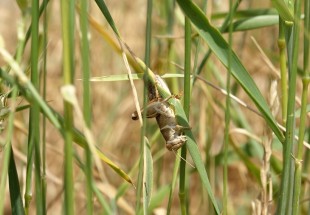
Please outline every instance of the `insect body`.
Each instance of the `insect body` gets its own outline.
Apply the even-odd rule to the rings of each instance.
[[[156,86],[153,88],[149,86],[149,97],[150,101],[145,109],[142,109],[141,112],[146,111],[146,118],[156,118],[157,123],[163,136],[166,141],[166,145],[167,149],[171,151],[171,150],[176,151],[185,144],[186,140],[186,136],[182,135],[182,130],[185,128],[179,125],[178,125],[174,111],[168,101],[170,99],[175,96],[172,95],[165,99],[159,96]],[[161,76],[156,75],[157,84],[163,87],[167,90],[168,88],[165,83],[160,77]],[[132,120],[137,120],[139,115],[135,111],[132,115]]]

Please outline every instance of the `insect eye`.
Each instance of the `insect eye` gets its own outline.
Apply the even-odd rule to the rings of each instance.
[[[133,112],[131,116],[132,120],[138,120],[139,118],[137,113],[135,111],[134,114]]]

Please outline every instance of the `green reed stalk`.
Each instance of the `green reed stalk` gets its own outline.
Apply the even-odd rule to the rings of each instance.
[[[279,203],[277,210],[277,214],[291,214],[292,206],[293,187],[292,166],[292,155],[291,157],[293,147],[295,130],[295,102],[296,88],[297,66],[298,57],[299,33],[299,28],[300,28],[298,20],[300,19],[300,0],[295,0],[295,18],[293,28],[289,26],[285,26],[288,52],[288,65],[290,77],[289,82],[288,102],[287,107],[287,112],[286,133],[285,142],[283,146],[283,168],[281,186],[280,192]]]
[[[191,24],[190,20],[186,17],[185,18],[185,47],[184,68],[184,103],[183,105],[185,114],[186,114],[187,119],[189,119],[190,101],[191,95],[191,81],[190,77],[191,73]],[[187,150],[186,144],[182,146],[181,151],[181,157],[184,159],[181,159],[180,164],[180,175],[179,196],[182,214],[187,214],[188,209],[187,207],[187,203],[188,193],[186,190],[186,161],[185,163]]]
[[[229,141],[230,119],[231,119],[230,112],[230,90],[231,74],[232,52],[232,43],[233,43],[232,39],[233,27],[232,23],[233,19],[233,5],[232,0],[230,0],[229,3],[229,34],[229,42],[228,40],[229,46],[228,67],[227,77],[226,84],[226,90],[227,94],[226,99],[225,120],[224,141],[223,149],[224,153],[224,157],[223,176],[223,212],[221,212],[225,215],[228,214],[228,183],[228,151]]]
[[[144,80],[143,104],[143,108],[147,106],[148,84],[149,79],[148,75],[149,75],[148,71],[147,71],[150,66],[151,43],[151,39],[152,17],[152,7],[153,3],[152,0],[148,0],[147,3],[146,25],[146,32],[145,39],[146,37],[145,46],[145,64],[146,66],[143,78]],[[141,204],[140,202],[143,183],[144,165],[144,151],[146,129],[146,111],[143,111],[143,126],[141,127],[140,146],[140,157],[139,170],[137,186],[136,205],[136,212],[137,214],[140,210]]]
[[[90,74],[89,51],[88,28],[88,0],[81,0],[81,9],[80,20],[82,39],[81,43],[81,47],[83,78],[83,113],[85,122],[89,129],[91,127],[91,100],[90,83],[89,78],[90,80]],[[93,214],[93,194],[92,189],[93,185],[93,180],[92,171],[93,167],[92,154],[88,146],[85,150],[86,164],[85,172],[86,174],[86,200],[87,214]]]
[[[281,97],[282,117],[282,121],[284,124],[286,123],[287,111],[288,94],[288,90],[287,86],[288,86],[287,76],[286,55],[286,49],[285,34],[284,30],[285,28],[285,24],[281,17],[279,15],[279,33],[278,44],[280,60],[280,65],[281,85]]]
[[[42,156],[41,154],[42,160],[42,179],[41,183],[42,187],[42,200],[43,214],[47,214],[46,207],[46,192],[47,188],[46,175],[46,117],[44,114],[42,117]],[[44,49],[48,48],[47,47],[48,39],[48,25],[47,8],[48,0],[43,0],[43,7],[45,8],[43,18],[43,45]],[[45,50],[43,52],[43,99],[46,100],[46,96],[47,78],[47,51]]]
[[[73,109],[72,105],[68,102],[64,100],[64,139],[65,141],[64,150],[64,200],[65,214],[70,215],[74,215],[74,197],[73,164],[73,138],[72,134],[73,126]],[[74,71],[74,12],[75,0],[70,0],[68,1],[61,1],[61,10],[62,28],[63,50],[63,76],[65,85],[70,85],[73,83]]]
[[[293,203],[292,201],[293,213],[295,215],[300,214],[299,208],[300,204],[301,181],[302,173],[302,165],[303,161],[302,160],[304,149],[303,143],[305,134],[306,126],[307,113],[308,87],[310,82],[309,59],[309,46],[308,39],[309,35],[307,35],[309,28],[309,15],[309,11],[306,11],[309,3],[305,3],[305,19],[304,21],[305,31],[304,44],[304,67],[302,80],[303,86],[301,102],[300,124],[299,131],[297,149],[297,153],[295,157],[295,169],[294,182]],[[295,25],[299,27],[300,23],[301,7],[301,1],[297,0],[295,8],[296,11],[295,16]],[[297,28],[294,33],[297,32],[296,37],[300,34]],[[296,51],[296,56],[298,53],[298,48]],[[298,40],[298,38],[295,39]]]
[[[40,109],[38,104],[34,103],[30,108],[30,123],[31,129],[30,135],[34,135],[31,137],[34,142],[34,147],[35,152],[34,157],[35,171],[36,205],[36,210],[37,214],[43,214],[44,208],[43,210],[43,205],[46,205],[42,202],[45,198],[41,195],[43,194],[42,189],[42,183],[41,162],[42,158],[41,157],[41,153],[40,130]],[[39,47],[38,30],[37,28],[37,32],[33,31],[32,37],[32,41],[31,43],[32,47],[31,49],[35,56],[31,55],[31,81],[37,90],[39,91],[40,87],[40,79],[38,67],[39,61]],[[39,10],[39,3],[37,3],[36,8],[36,13],[37,13],[36,17],[39,23],[39,18],[38,14]],[[34,45],[32,44],[36,41]],[[33,0],[38,1],[39,0]],[[38,28],[38,25],[36,27]]]
[[[212,51],[210,48],[204,56],[199,65],[195,71],[195,76],[200,74],[202,71],[207,61],[211,55]],[[228,13],[223,22],[219,30],[221,31],[219,32],[223,32],[229,27],[230,23],[229,24],[230,18],[230,13]],[[238,7],[242,0],[237,0],[232,7],[231,11],[234,13],[235,13],[238,8]],[[192,84],[192,86],[195,82],[196,78],[194,77]]]
[[[26,205],[26,211],[28,214],[29,206],[32,196],[32,184],[31,180],[32,180],[33,159],[34,159],[35,169],[35,177],[36,205],[36,209],[38,214],[43,214],[42,201],[42,196],[41,175],[41,171],[40,132],[40,111],[38,103],[33,103],[30,108],[29,121],[28,151],[27,158],[27,164],[26,187],[25,199]],[[39,24],[39,0],[32,0],[32,14],[31,37],[31,82],[37,91],[39,91],[39,73],[38,69],[39,51],[39,34],[38,30]]]

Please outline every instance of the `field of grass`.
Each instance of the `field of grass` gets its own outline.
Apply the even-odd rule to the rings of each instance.
[[[93,1],[1,0],[0,5],[0,174],[0,214],[221,214],[252,215],[269,214],[310,214],[309,191],[310,172],[309,105],[309,51],[310,5],[308,0],[236,1],[173,0],[161,1],[129,1],[97,0]],[[158,125],[154,118],[148,119],[143,111],[140,119],[135,121],[131,119],[132,113],[149,104],[148,97],[150,86],[158,90],[159,98],[167,98],[170,94],[177,95],[167,101],[179,126],[187,127],[182,134],[186,136],[186,143],[178,151],[169,151],[166,147],[166,141],[159,131],[166,125]],[[160,75],[167,83],[171,93],[156,82],[155,75]]]

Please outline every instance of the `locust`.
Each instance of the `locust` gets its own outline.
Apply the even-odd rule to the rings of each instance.
[[[157,123],[162,135],[166,142],[166,148],[170,151],[176,151],[180,148],[185,144],[187,140],[186,136],[182,134],[183,130],[188,128],[178,125],[177,121],[176,116],[173,109],[168,101],[172,98],[179,98],[175,95],[172,95],[166,98],[161,97],[158,92],[157,85],[158,85],[166,89],[167,92],[170,92],[169,88],[162,78],[158,75],[155,76],[156,81],[155,85],[149,83],[148,89],[148,93],[149,101],[146,107],[141,109],[141,115],[146,110],[146,118],[156,118]],[[132,120],[137,120],[139,119],[137,111],[132,114]]]

